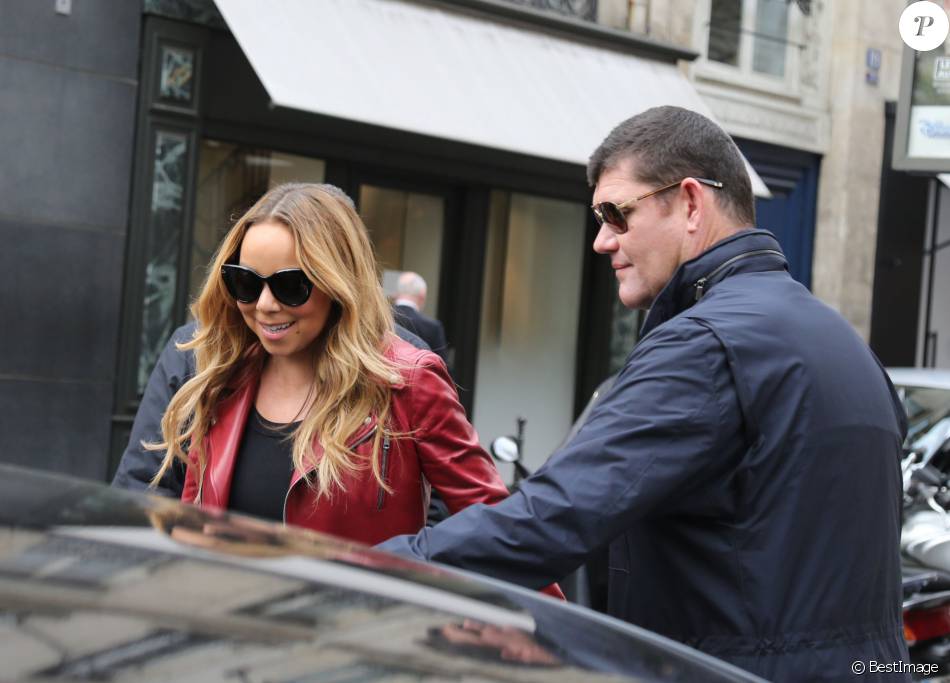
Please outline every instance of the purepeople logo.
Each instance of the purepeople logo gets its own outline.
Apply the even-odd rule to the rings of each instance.
[[[950,31],[950,21],[945,10],[939,5],[928,0],[911,3],[903,12],[899,21],[899,31],[904,42],[913,49],[919,51],[927,51],[935,49],[944,43]]]

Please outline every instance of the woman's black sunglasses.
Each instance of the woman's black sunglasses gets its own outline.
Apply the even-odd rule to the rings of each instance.
[[[279,270],[267,277],[263,277],[248,267],[232,264],[222,265],[221,274],[225,285],[232,297],[242,303],[253,303],[258,299],[266,282],[275,299],[287,306],[296,307],[306,303],[310,296],[314,285],[299,268]]]
[[[616,234],[623,234],[627,232],[626,213],[637,203],[642,200],[678,186],[687,178],[659,188],[628,200],[618,205],[612,202],[603,202],[595,204],[591,207],[599,227],[605,224]],[[698,182],[718,189],[723,187],[723,182],[702,178],[691,178]]]

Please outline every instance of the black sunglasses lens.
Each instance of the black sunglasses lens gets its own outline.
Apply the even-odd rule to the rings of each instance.
[[[250,303],[257,300],[263,288],[263,280],[256,274],[244,268],[224,266],[222,270],[222,276],[226,287],[233,298],[242,303]]]
[[[268,279],[268,283],[275,298],[286,305],[293,307],[303,305],[309,298],[312,288],[312,284],[301,270],[289,270],[275,273]]]

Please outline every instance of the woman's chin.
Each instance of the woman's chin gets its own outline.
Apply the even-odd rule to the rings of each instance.
[[[289,345],[280,342],[276,342],[259,335],[259,339],[262,346],[267,353],[272,356],[286,356],[293,355]]]

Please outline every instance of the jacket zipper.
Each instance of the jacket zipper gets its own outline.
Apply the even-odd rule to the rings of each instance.
[[[350,449],[354,449],[369,440],[375,433],[376,428],[375,426],[355,442],[349,446]],[[285,525],[287,522],[287,505],[290,494],[295,486],[291,486],[286,493],[284,498],[282,520]],[[314,470],[308,470],[307,474]]]
[[[720,272],[727,267],[737,261],[754,256],[770,254],[779,256],[784,258],[784,256],[780,251],[769,249],[764,249],[741,253],[727,260],[705,276],[700,278],[694,283],[695,293],[694,302],[700,301],[704,294],[709,280],[716,276]]]
[[[387,474],[390,446],[390,439],[388,435],[384,437],[380,471],[382,481],[385,482]],[[380,485],[377,501],[377,511],[381,510],[383,506],[385,498],[385,489]]]

